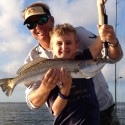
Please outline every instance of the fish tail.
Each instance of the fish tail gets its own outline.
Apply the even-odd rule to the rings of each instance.
[[[13,79],[14,78],[7,78],[3,79],[0,79],[0,86],[2,90],[8,97],[11,96],[15,87],[15,85]]]

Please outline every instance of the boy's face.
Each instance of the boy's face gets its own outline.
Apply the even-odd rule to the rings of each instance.
[[[73,58],[73,57],[77,51],[78,48],[77,41],[75,41],[75,37],[73,33],[69,33],[62,36],[59,36],[55,34],[52,36],[50,44],[51,43],[51,45],[50,45],[52,50],[53,54],[58,58],[70,59]]]

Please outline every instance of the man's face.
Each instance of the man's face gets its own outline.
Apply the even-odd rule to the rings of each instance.
[[[53,54],[58,58],[70,59],[73,58],[74,54],[77,52],[78,46],[75,40],[74,34],[73,33],[69,33],[62,36],[59,36],[55,34],[51,37],[50,45],[52,50]]]
[[[39,24],[40,21],[44,21],[45,19],[45,17],[40,15],[36,15],[36,16],[31,17],[29,21],[29,22],[34,24],[35,21],[36,23],[37,24],[33,27],[35,28],[29,29],[32,34],[36,40],[37,39],[40,43],[43,42],[48,42],[49,45],[49,38],[50,40],[49,35],[49,31],[52,30],[52,29],[54,25],[54,20],[52,16],[49,17],[47,22],[42,24],[43,25]],[[28,25],[27,23],[26,25]]]

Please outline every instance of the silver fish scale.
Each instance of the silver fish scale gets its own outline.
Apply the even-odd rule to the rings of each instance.
[[[19,73],[22,72],[27,69],[30,68],[35,65],[42,61],[47,60],[46,58],[39,57],[35,59],[34,60],[29,62],[18,69],[17,74],[21,74]]]
[[[23,69],[21,70],[20,71],[20,75],[19,73],[15,80],[16,81],[20,82],[19,81],[21,80],[22,82],[22,79],[26,79],[26,78],[34,76],[41,75],[41,76],[45,74],[47,70],[48,70],[51,68],[61,69],[59,68],[64,67],[67,71],[76,73],[80,71],[78,70],[83,67],[81,67],[82,64],[84,68],[82,70],[84,71],[82,72],[86,77],[86,74],[90,74],[88,75],[92,76],[90,75],[97,72],[97,67],[100,68],[98,70],[100,70],[104,65],[102,62],[100,66],[99,65],[97,66],[96,65],[96,63],[98,62],[92,62],[92,60],[90,61],[80,61],[66,60],[58,59],[60,60],[56,59],[47,59],[47,60],[35,63],[33,61],[33,66],[31,63],[30,66],[29,65],[27,69],[25,65],[23,66],[25,67],[20,67]],[[95,65],[96,67],[95,69]]]
[[[27,79],[27,80],[33,76],[36,76],[41,75],[41,79],[43,74],[44,75],[48,69],[52,68],[56,68],[58,69],[62,67],[64,67],[64,68],[68,70],[66,71],[73,72],[78,72],[79,70],[79,63],[74,62],[70,61],[64,61],[63,59],[63,63],[60,59],[60,61],[55,61],[53,60],[52,62],[46,61],[47,62],[43,65],[40,65],[40,62],[33,67],[31,67],[25,70],[22,71],[24,72],[20,72],[20,74],[14,79],[13,80],[14,83],[18,84],[19,82]]]
[[[53,59],[49,59],[39,62],[35,63],[34,62],[32,66],[31,62],[29,67],[27,63],[26,65],[28,66],[25,66],[25,65],[18,70],[18,73],[19,75],[24,74],[28,72],[34,71],[35,70],[36,72],[37,68],[39,71],[40,69],[43,70],[47,68],[47,69],[54,68],[59,68],[63,67],[67,69],[68,71],[68,68],[71,72],[71,69],[78,69],[79,67],[79,63],[77,61],[69,60],[55,59],[57,60]]]

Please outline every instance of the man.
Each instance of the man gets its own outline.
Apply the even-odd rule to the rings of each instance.
[[[24,20],[24,24],[27,26],[34,38],[38,40],[39,44],[31,50],[25,62],[26,63],[40,56],[41,57],[48,58],[52,58],[52,54],[50,49],[49,48],[50,39],[49,36],[49,31],[53,29],[54,23],[54,18],[51,14],[49,10],[49,8],[46,4],[41,2],[37,2],[28,7],[22,12],[22,16]],[[96,43],[96,46],[94,46],[95,52],[97,52],[98,46],[102,46],[102,44],[100,38],[101,37],[101,38],[105,40],[110,41],[109,46],[110,55],[109,55],[114,61],[115,62],[119,61],[122,58],[123,54],[121,48],[118,41],[116,37],[112,26],[104,25],[103,25],[99,27],[99,29],[100,37],[98,37],[97,37],[82,27],[78,27],[76,28],[79,41],[79,51],[84,51],[82,50],[86,48],[92,43]],[[36,83],[32,86],[29,87],[26,92],[26,96],[27,102],[30,108],[38,108],[43,105],[44,105],[52,89],[54,89],[58,81],[59,74],[58,70],[52,69],[50,69],[45,75],[41,82]],[[114,103],[113,98],[111,94],[108,89],[108,86],[101,72],[93,78],[98,101],[100,106],[101,116],[101,121],[103,121],[99,124],[103,125],[106,121],[106,125],[113,125],[111,124],[119,125],[119,123],[117,124],[118,121],[116,117],[116,114],[111,114],[114,113]]]

